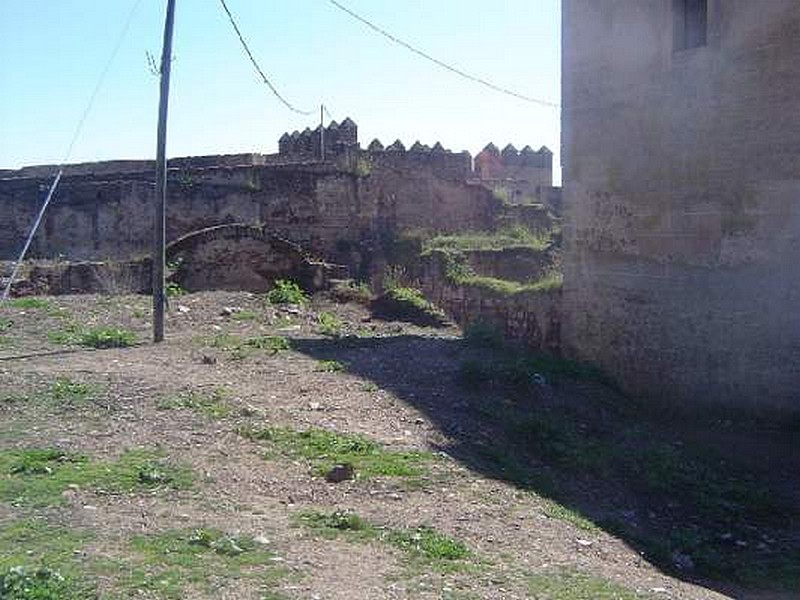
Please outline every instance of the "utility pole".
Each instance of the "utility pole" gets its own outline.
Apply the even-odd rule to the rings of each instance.
[[[325,135],[324,120],[324,105],[320,105],[320,153],[321,161],[325,161],[325,152],[324,139]]]
[[[166,300],[165,289],[166,204],[167,184],[166,141],[169,90],[175,5],[175,0],[168,0],[164,30],[160,74],[160,93],[157,141],[156,176],[156,197],[154,221],[154,246],[152,259],[153,317],[153,340],[157,343],[164,340],[164,316]]]

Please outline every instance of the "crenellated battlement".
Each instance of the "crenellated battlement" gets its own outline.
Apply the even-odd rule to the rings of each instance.
[[[534,194],[537,187],[550,186],[552,182],[552,152],[544,146],[535,152],[529,145],[518,151],[511,143],[501,151],[491,142],[473,159],[469,151],[454,152],[437,141],[431,146],[416,140],[409,148],[399,138],[388,145],[377,139],[372,140],[365,149],[361,148],[358,138],[358,127],[352,119],[348,118],[340,124],[333,120],[328,127],[319,126],[314,130],[308,128],[302,132],[285,133],[279,140],[279,155],[287,160],[326,160],[352,165],[360,161],[366,161],[373,166],[396,169],[426,169],[442,177],[461,180],[478,180],[495,187],[502,181],[504,186],[510,181],[519,181]]]

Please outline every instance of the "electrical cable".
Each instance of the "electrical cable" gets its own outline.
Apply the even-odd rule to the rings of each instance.
[[[13,283],[47,209],[63,176],[65,166],[70,158],[75,145],[98,96],[104,82],[123,44],[135,16],[143,0],[135,0],[112,52],[95,86],[85,109],[80,118],[63,159],[60,163],[55,177],[51,185],[21,252],[13,267],[12,272],[5,288],[0,302],[6,301],[10,294]]]
[[[429,61],[441,67],[466,79],[484,86],[494,91],[531,103],[552,108],[560,108],[560,104],[527,96],[493,83],[481,77],[475,76],[436,58],[395,36],[384,29],[335,0],[328,0],[328,2],[384,37]]]
[[[304,111],[297,108],[284,98],[265,74],[256,60],[240,30],[235,19],[224,0],[219,0],[222,6],[227,15],[229,20],[235,31],[244,50],[253,66],[264,82],[278,99],[290,110],[296,113],[306,116],[312,115],[313,111]]]

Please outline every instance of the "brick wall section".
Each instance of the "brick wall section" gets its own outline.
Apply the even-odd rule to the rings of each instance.
[[[680,401],[800,407],[800,179],[800,60],[800,4],[795,0],[708,0],[708,46],[679,51],[673,49],[672,0],[563,0],[563,109],[565,301],[564,340],[571,353],[600,364],[632,392]]]
[[[561,289],[542,292],[525,292],[508,295],[498,293],[483,287],[451,284],[446,278],[444,265],[434,254],[425,262],[420,280],[426,297],[442,309],[461,326],[479,322],[492,326],[503,333],[506,339],[518,342],[534,351],[543,352],[557,356],[561,354]]]

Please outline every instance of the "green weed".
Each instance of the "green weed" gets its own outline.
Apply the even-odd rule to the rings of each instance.
[[[155,594],[160,597],[171,599],[186,598],[192,589],[199,588],[207,593],[219,594],[220,581],[243,579],[253,581],[261,586],[272,587],[284,573],[273,565],[274,554],[253,538],[248,536],[233,536],[216,529],[203,528],[191,530],[172,530],[149,536],[135,536],[129,545],[134,552],[133,567],[119,583],[122,588],[138,594]]]
[[[58,504],[63,501],[62,493],[73,485],[105,493],[128,493],[166,487],[180,490],[191,485],[192,475],[187,469],[167,464],[160,453],[143,449],[131,450],[124,453],[116,460],[98,461],[52,448],[34,448],[25,450],[0,450],[0,500],[16,505],[35,506],[45,506]]]
[[[648,597],[603,578],[572,571],[559,571],[548,573],[533,575],[528,580],[529,591],[532,596],[532,600],[641,600]]]
[[[187,409],[200,413],[212,419],[222,419],[230,415],[232,410],[230,405],[226,400],[228,393],[224,388],[217,387],[210,391],[203,391],[191,390],[183,392],[177,395],[164,398],[158,401],[156,406],[160,410]]]
[[[471,557],[471,552],[465,544],[438,531],[431,527],[423,526],[414,528],[390,531],[386,536],[386,540],[391,544],[410,554],[414,558],[433,563],[445,561],[456,561]]]
[[[291,345],[288,339],[282,336],[258,336],[246,338],[227,333],[224,333],[216,335],[205,343],[209,346],[227,351],[233,359],[240,360],[244,359],[251,355],[254,351],[261,350],[273,355],[291,349]]]
[[[344,325],[341,319],[332,313],[328,312],[323,312],[318,315],[319,332],[323,335],[331,337],[338,337],[341,335]]]
[[[176,282],[167,282],[165,288],[166,296],[171,298],[183,296],[187,292]]]
[[[82,562],[76,554],[91,537],[86,533],[62,528],[39,518],[31,518],[0,526],[0,598],[11,600],[93,600],[98,597],[86,579]]]
[[[26,310],[45,309],[51,308],[51,303],[46,299],[30,296],[22,297],[10,300],[9,304],[14,308]]]
[[[334,360],[323,360],[318,363],[316,370],[319,372],[325,372],[330,373],[337,372],[341,372],[345,371],[347,367],[342,363],[338,361]]]
[[[599,531],[597,525],[576,511],[554,501],[550,500],[544,499],[544,506],[541,512],[547,517],[563,521],[569,523],[582,530],[589,532],[594,532]]]
[[[267,301],[271,304],[285,305],[287,304],[298,305],[307,303],[310,300],[308,296],[297,283],[290,280],[281,279],[276,281],[274,288],[267,293]]]
[[[324,537],[330,539],[344,535],[351,539],[366,540],[376,538],[379,532],[377,528],[368,521],[354,513],[346,511],[335,511],[329,514],[313,511],[303,511],[297,517],[297,522]]]
[[[136,337],[134,333],[128,330],[112,327],[91,328],[85,329],[77,323],[70,323],[60,330],[48,332],[48,339],[52,342],[64,345],[77,345],[99,349],[128,347],[136,344]]]
[[[551,242],[551,237],[549,233],[539,233],[531,231],[523,225],[516,225],[494,232],[471,232],[455,235],[448,235],[435,237],[426,241],[423,247],[423,253],[429,253],[436,250],[480,251],[493,250],[502,250],[512,248],[523,248],[541,251],[547,249]]]
[[[343,303],[354,302],[359,304],[368,305],[372,299],[373,293],[368,283],[362,282],[347,281],[336,285],[331,290],[331,296],[338,302]]]
[[[396,451],[386,450],[377,443],[362,436],[337,433],[321,429],[312,429],[304,431],[297,431],[285,428],[266,427],[259,429],[244,428],[239,431],[241,435],[250,439],[269,443],[270,453],[277,453],[293,458],[303,458],[309,461],[315,473],[319,475],[325,474],[336,464],[352,464],[359,478],[367,478],[377,476],[402,477],[415,477],[426,473],[425,464],[433,459],[433,455],[424,452],[412,451]]]
[[[64,404],[73,405],[83,403],[93,396],[95,392],[95,387],[87,383],[76,381],[67,376],[60,376],[51,386],[49,392],[50,399],[59,404]]]
[[[231,313],[231,319],[235,321],[250,321],[257,320],[260,316],[257,312],[248,310],[241,310]]]

